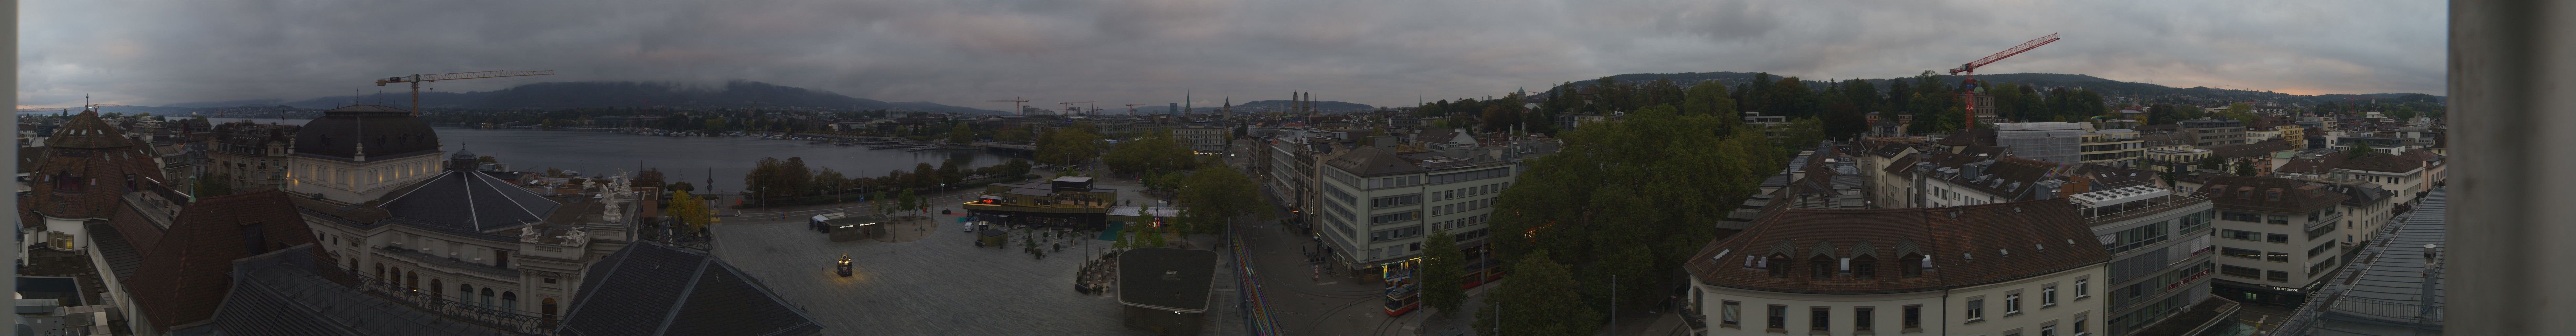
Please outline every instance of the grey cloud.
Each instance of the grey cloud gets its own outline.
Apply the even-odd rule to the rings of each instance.
[[[633,80],[703,83],[745,79],[834,91],[858,97],[1003,109],[983,100],[1022,97],[1038,102],[1096,100],[1105,105],[1177,102],[1184,87],[1196,92],[1195,105],[1212,106],[1228,95],[1239,101],[1283,99],[1289,91],[1313,91],[1318,99],[1407,106],[1418,92],[1432,99],[1493,95],[1513,89],[1634,72],[1764,71],[1813,79],[1901,77],[1926,69],[1945,69],[2053,31],[2066,39],[1993,67],[1989,72],[2056,72],[2177,86],[2214,86],[2305,93],[2443,92],[2445,39],[2440,2],[1311,2],[1298,1],[936,2],[594,1],[488,2],[413,1],[40,2],[22,4],[20,68],[22,101],[37,106],[73,105],[86,93],[104,101],[147,105],[258,98],[302,99],[374,90],[371,79],[415,73],[509,69],[554,69],[559,76],[431,84],[439,91],[489,90],[538,81]]]

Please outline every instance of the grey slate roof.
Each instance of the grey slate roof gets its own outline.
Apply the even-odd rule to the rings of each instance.
[[[487,175],[468,171],[450,170],[440,175],[416,184],[379,206],[394,216],[451,229],[481,232],[516,227],[526,222],[541,221],[561,204],[523,188],[516,187]]]
[[[324,111],[324,116],[310,121],[299,130],[293,143],[295,155],[342,160],[351,160],[359,151],[359,144],[364,144],[364,153],[368,159],[375,160],[434,153],[439,149],[437,136],[427,123],[420,120],[406,110],[382,105],[352,105]]]
[[[233,285],[212,318],[213,323],[194,328],[177,330],[173,334],[240,335],[505,335],[502,331],[454,321],[360,292],[327,279],[317,272],[309,243],[239,260],[235,266]]]
[[[818,335],[822,327],[803,311],[789,306],[773,292],[728,263],[701,252],[668,247],[644,240],[630,245],[593,265],[558,329],[560,335]]]
[[[1341,169],[1361,177],[1370,177],[1392,175],[1422,173],[1428,170],[1390,152],[1373,147],[1361,146],[1330,160],[1326,160],[1325,164]]]
[[[2418,335],[2441,334],[2446,303],[2443,262],[2448,252],[2435,254],[2429,287],[2426,282],[2425,245],[2443,245],[2447,237],[2447,187],[2436,187],[2420,200],[2421,205],[2384,227],[2376,238],[2331,278],[2319,297],[2313,298],[2296,312],[2275,333],[2290,335]],[[2432,294],[2428,302],[2424,294],[2428,287]]]
[[[1168,248],[1141,248],[1119,253],[1118,289],[1120,303],[1128,305],[1163,310],[1202,312],[1208,310],[1217,255],[1214,251]]]
[[[141,263],[142,258],[140,253],[110,224],[88,224],[85,229],[90,233],[93,240],[92,248],[101,253],[115,273],[115,277],[119,279],[130,277]]]

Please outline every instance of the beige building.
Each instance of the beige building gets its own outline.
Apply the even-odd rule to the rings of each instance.
[[[1859,210],[1785,209],[1764,214],[1747,230],[1715,241],[1684,265],[1691,278],[1688,312],[1706,321],[1700,335],[1951,335],[2072,335],[2101,333],[2106,300],[2097,296],[2109,255],[2095,239],[2083,216],[2061,199],[1957,207]]]
[[[2117,167],[2136,167],[2137,161],[2144,157],[2146,150],[2141,132],[2127,129],[2112,129],[2110,130],[2089,130],[2082,136],[2080,158],[2082,164],[2096,164]]]
[[[2342,265],[2344,229],[2348,215],[2338,206],[2349,198],[2320,186],[2284,178],[2235,176],[2215,176],[2198,189],[2197,195],[2213,200],[2220,215],[2215,225],[2217,236],[2211,243],[2217,248],[2219,270],[2214,289],[2215,295],[2246,302],[2292,305],[2302,302]]]
[[[219,179],[235,190],[243,191],[269,189],[277,189],[286,178],[291,144],[300,125],[257,124],[248,122],[235,122],[216,126],[206,153],[210,167],[206,169],[210,176],[201,177],[210,180]]]

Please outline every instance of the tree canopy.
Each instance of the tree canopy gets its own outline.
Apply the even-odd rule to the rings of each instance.
[[[1504,307],[1495,314],[1479,314],[1474,326],[1479,334],[1496,335],[1586,335],[1595,333],[1602,318],[1600,311],[1585,304],[1578,292],[1564,289],[1581,287],[1567,267],[1557,262],[1546,251],[1540,250],[1521,258],[1511,266],[1514,272],[1507,283],[1501,283],[1489,293],[1488,304]],[[1500,323],[1498,331],[1495,323]]]

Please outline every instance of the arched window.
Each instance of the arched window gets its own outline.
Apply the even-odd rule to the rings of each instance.
[[[1832,279],[1834,275],[1839,269],[1836,259],[1822,254],[1813,256],[1810,260],[1811,268],[1811,277],[1815,279]]]
[[[558,303],[555,298],[546,298],[541,301],[541,311],[542,315],[545,319],[552,320],[557,319]]]
[[[502,309],[506,309],[515,311],[517,298],[514,292],[504,292],[501,297],[502,301]]]
[[[444,300],[444,288],[442,280],[436,278],[432,278],[429,283],[430,283],[431,294],[430,298],[433,300]]]
[[[406,272],[404,278],[405,289],[409,292],[418,292],[417,286],[419,278],[418,274],[415,270],[411,272]]]
[[[1851,271],[1856,279],[1874,279],[1875,275],[1875,268],[1877,261],[1874,256],[1867,254],[1863,254],[1852,258],[1850,262],[1852,266]]]
[[[348,271],[353,273],[358,271],[360,269],[357,261],[353,258],[348,260]]]
[[[460,283],[459,286],[457,301],[462,304],[469,305],[473,305],[472,294],[474,293],[473,288],[469,283]]]
[[[493,308],[495,292],[491,288],[487,287],[480,290],[481,298],[480,305],[486,308]]]
[[[1924,269],[1925,260],[1926,256],[1918,253],[1905,253],[1897,262],[1900,266],[1901,276],[1909,278],[1921,276]]]
[[[381,263],[375,263],[374,266],[375,275],[374,278],[379,281],[383,281],[386,277],[386,267]]]
[[[1780,278],[1786,278],[1790,273],[1790,259],[1784,254],[1775,253],[1765,259],[1763,267],[1767,268],[1771,277]]]

